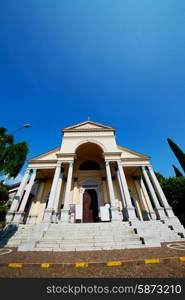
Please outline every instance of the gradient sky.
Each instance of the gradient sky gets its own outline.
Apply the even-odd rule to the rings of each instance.
[[[15,132],[15,137],[17,142],[25,140],[29,145],[28,159],[59,146],[61,142],[61,128],[69,126],[87,120],[88,116],[94,121],[118,128],[116,138],[118,144],[150,156],[154,169],[166,176],[173,176],[172,163],[181,170],[178,162],[168,146],[166,139],[171,137],[185,152],[185,8],[185,0],[179,0],[70,0],[8,0],[0,2],[0,93],[1,109],[0,126],[6,127],[10,132],[26,123],[31,123],[33,127]]]

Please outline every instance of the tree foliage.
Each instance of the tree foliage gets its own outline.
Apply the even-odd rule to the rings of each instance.
[[[6,175],[9,177],[16,177],[20,171],[25,161],[28,150],[28,148],[27,143],[24,142],[15,144],[14,141],[13,135],[6,134],[6,128],[1,127],[0,130],[0,174],[2,175]]]
[[[185,173],[185,154],[172,140],[168,138],[167,140],[170,147],[178,160],[181,166]]]
[[[6,176],[10,178],[14,178],[17,176],[21,169],[25,161],[28,150],[28,146],[25,142],[19,143],[14,143],[14,140],[13,135],[9,134],[6,133],[7,129],[3,127],[0,127],[0,175],[2,176]],[[8,186],[6,185],[1,181],[0,182],[0,223],[5,222],[5,217],[8,210],[10,206],[10,201],[8,201]]]
[[[157,172],[156,175],[160,183],[166,197],[170,206],[172,207],[174,213],[179,219],[184,226],[185,224],[185,176],[174,177],[166,178]]]
[[[178,177],[183,176],[183,175],[174,164],[173,167],[177,178]]]
[[[8,201],[8,186],[2,183],[4,182],[0,181],[0,223],[3,223],[5,221],[5,217],[8,210],[10,206],[10,201]]]

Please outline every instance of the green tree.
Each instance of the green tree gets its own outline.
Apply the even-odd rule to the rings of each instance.
[[[2,175],[6,175],[10,178],[11,177],[15,178],[17,176],[21,169],[25,161],[28,150],[27,142],[17,143],[15,145],[13,135],[10,135],[6,133],[7,129],[2,127],[0,129],[0,174]]]
[[[166,197],[170,206],[172,207],[174,213],[179,219],[184,226],[185,226],[185,200],[184,202],[185,196],[185,178],[184,176],[176,177],[165,178],[165,177],[158,173],[156,173],[156,175],[160,183]]]
[[[0,181],[0,223],[3,224],[5,220],[6,214],[10,206],[10,202],[8,198],[9,198],[8,195],[8,185],[3,184],[3,181]]]
[[[7,129],[2,127],[0,127],[0,174],[1,176],[5,176],[8,178],[14,178],[17,176],[21,169],[25,161],[28,150],[28,147],[26,142],[18,143],[14,143],[14,139],[12,134],[7,134]],[[2,224],[5,220],[5,216],[10,204],[8,200],[8,186],[3,183],[3,181],[0,181],[0,221]]]
[[[183,176],[183,175],[174,164],[173,167],[177,178],[178,177]]]
[[[172,140],[168,138],[167,140],[170,147],[173,152],[178,160],[181,166],[185,173],[185,154]]]

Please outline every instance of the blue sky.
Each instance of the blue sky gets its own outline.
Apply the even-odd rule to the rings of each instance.
[[[94,121],[112,126],[117,128],[117,144],[151,156],[154,169],[166,176],[173,176],[172,163],[181,169],[166,141],[168,137],[172,139],[185,151],[185,140],[184,136],[185,120],[185,0],[95,0],[91,1],[83,0],[28,0],[0,1],[0,98],[2,111],[0,121],[0,125],[6,127],[10,132],[26,123],[31,123],[33,127],[15,132],[15,137],[17,142],[25,140],[29,143],[29,158],[59,146],[61,142],[61,128],[87,120],[88,116]]]

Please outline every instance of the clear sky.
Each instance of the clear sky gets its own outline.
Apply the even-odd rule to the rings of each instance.
[[[89,116],[91,120],[118,128],[116,136],[118,144],[150,156],[154,169],[166,176],[173,176],[172,163],[181,170],[178,162],[168,146],[166,139],[171,137],[185,152],[185,0],[83,0],[8,0],[0,2],[0,97],[1,105],[0,126],[6,127],[10,132],[26,123],[31,123],[33,127],[15,132],[16,142],[26,140],[29,145],[28,159],[59,146],[61,142],[61,128],[85,121]]]

